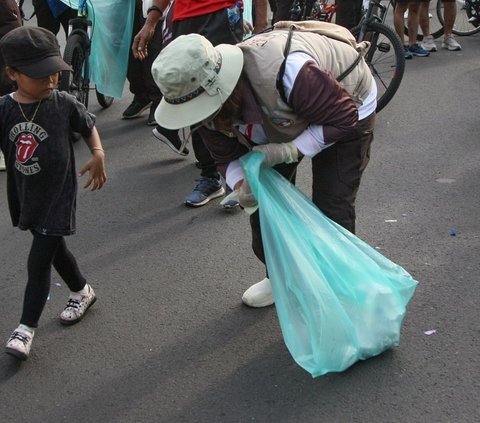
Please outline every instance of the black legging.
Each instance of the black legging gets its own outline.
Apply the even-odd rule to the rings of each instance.
[[[49,294],[51,279],[51,271],[52,265],[67,285],[71,291],[76,292],[81,290],[85,287],[86,281],[80,272],[76,261],[74,257],[67,247],[63,236],[48,236],[40,234],[32,230],[33,240],[28,259],[28,280],[24,297],[23,311],[20,323],[32,327],[37,327],[41,315]]]

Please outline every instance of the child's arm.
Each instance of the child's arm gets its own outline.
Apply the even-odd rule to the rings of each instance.
[[[101,189],[107,179],[104,162],[105,155],[98,132],[94,126],[92,132],[92,133],[89,137],[85,137],[84,140],[88,147],[89,147],[93,157],[86,163],[80,171],[79,175],[82,176],[88,171],[89,173],[89,177],[84,187],[85,188],[92,186],[91,191]]]

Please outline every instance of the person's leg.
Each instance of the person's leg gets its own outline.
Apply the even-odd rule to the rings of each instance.
[[[422,31],[423,39],[421,45],[422,48],[427,51],[438,51],[433,37],[430,33],[429,19],[429,11],[430,1],[422,1],[419,6],[419,25]]]
[[[252,248],[257,258],[265,264],[266,268],[266,277],[262,280],[249,287],[242,296],[242,302],[251,307],[259,308],[268,306],[273,304],[274,300],[266,263],[262,238],[261,231],[260,219],[258,210],[250,216],[250,223],[252,235]],[[296,174],[298,163],[293,163],[291,164],[279,164],[273,168],[292,183],[295,184]]]
[[[241,18],[236,23],[233,27],[230,25],[227,14],[227,9],[222,9],[216,12],[179,21],[173,23],[173,38],[177,38],[178,36],[193,33],[197,33],[207,38],[214,46],[220,44],[235,44],[243,39],[243,22]],[[201,206],[207,203],[212,199],[222,196],[225,192],[218,172],[214,161],[199,134],[195,132],[192,135],[192,145],[201,173],[200,178],[192,193],[187,196],[185,200],[185,205],[196,207]]]
[[[408,18],[407,22],[408,28],[409,47],[408,48],[411,53],[415,56],[422,57],[426,57],[430,55],[429,51],[423,49],[419,43],[417,43],[417,38],[419,23],[419,17],[420,1],[416,1],[414,2],[410,2],[408,6]]]
[[[403,45],[404,43],[404,14],[408,7],[408,1],[401,1],[397,0],[394,11],[394,19],[393,17],[394,28]],[[405,59],[411,59],[413,56],[406,45],[404,45],[404,51]]]
[[[46,236],[33,231],[33,240],[28,259],[27,267],[28,277],[27,285],[25,290],[22,317],[21,315],[20,323],[32,328],[36,328],[49,294],[50,286],[52,264],[59,245],[61,241],[62,237]]]
[[[373,134],[375,122],[375,113],[358,124],[359,137],[351,141],[338,143],[326,149],[312,159],[312,201],[325,215],[351,232],[355,234],[355,204],[356,196],[360,183],[361,177],[369,161],[371,144],[373,140]]]
[[[461,50],[461,46],[456,40],[452,32],[456,17],[456,5],[455,0],[447,0],[443,1],[444,11],[444,39],[442,43],[442,47],[451,51]]]
[[[53,16],[49,7],[47,0],[32,0],[32,1],[37,19],[37,25],[50,31],[56,35],[58,34],[60,27],[60,21]]]
[[[124,111],[122,115],[123,119],[132,119],[138,117],[151,106],[151,101],[148,97],[148,92],[144,81],[145,67],[145,62],[134,58],[132,51],[129,48],[129,56],[127,70],[127,79],[129,83],[129,90],[134,96],[132,102]],[[142,0],[136,0],[135,5],[135,10],[133,23],[132,34],[137,34],[143,26],[145,21],[143,17]],[[149,44],[149,51],[150,49],[150,43]],[[157,25],[161,27],[161,24]]]

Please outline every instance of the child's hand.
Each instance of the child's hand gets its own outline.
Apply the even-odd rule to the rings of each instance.
[[[107,179],[105,170],[104,159],[105,155],[103,150],[92,150],[92,157],[84,166],[80,171],[79,175],[82,176],[88,171],[89,173],[89,177],[84,187],[85,189],[91,187],[92,191],[102,188]]]

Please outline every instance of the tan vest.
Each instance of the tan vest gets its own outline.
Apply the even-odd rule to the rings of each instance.
[[[275,30],[271,32],[259,34],[239,44],[244,54],[244,70],[252,86],[256,98],[260,106],[265,130],[270,142],[285,142],[290,141],[303,132],[309,123],[298,116],[293,111],[282,99],[276,87],[276,81],[281,65],[285,58],[284,51],[288,37],[289,30]],[[293,31],[290,53],[300,51],[308,54],[323,68],[331,72],[336,78],[340,75],[354,63],[359,53],[349,44],[312,32]],[[370,71],[362,57],[359,63],[340,83],[359,107],[370,92],[372,81]]]

